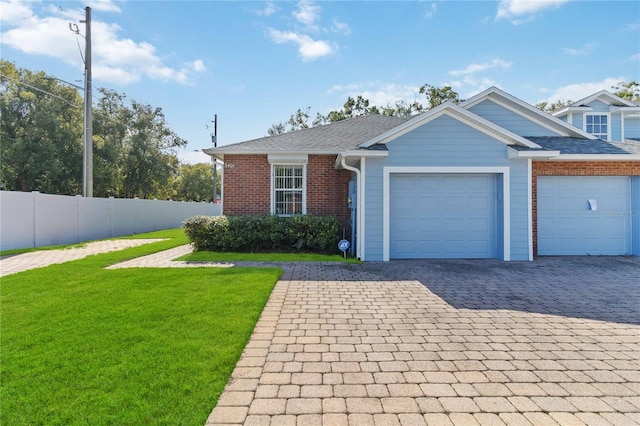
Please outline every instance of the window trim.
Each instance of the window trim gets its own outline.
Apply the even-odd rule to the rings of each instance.
[[[593,117],[594,116],[605,116],[607,120],[607,126],[606,139],[604,140],[611,141],[611,114],[607,112],[591,112],[583,114],[583,130],[589,134],[594,136],[599,135],[605,134],[601,132],[597,133],[587,132],[587,117],[589,116]]]
[[[300,214],[306,214],[307,184],[307,166],[306,162],[270,161],[270,173],[271,177],[270,184],[270,210],[271,214],[286,217],[294,216],[296,214],[278,214],[276,211],[276,198],[275,175],[275,168],[284,166],[289,167],[302,167],[302,186],[301,190],[302,196],[302,210]]]

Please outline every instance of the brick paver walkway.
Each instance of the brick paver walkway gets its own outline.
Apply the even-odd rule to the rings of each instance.
[[[120,240],[107,240],[87,243],[85,246],[55,250],[44,250],[26,253],[10,256],[0,259],[0,277],[9,275],[28,270],[80,259],[91,255],[115,251],[163,240],[161,239],[122,239]]]
[[[285,424],[310,425],[627,425],[640,424],[640,258],[542,258],[532,263],[507,263],[495,261],[421,261],[322,266],[301,264],[286,267],[224,392],[207,421],[207,425],[228,424],[263,425]]]

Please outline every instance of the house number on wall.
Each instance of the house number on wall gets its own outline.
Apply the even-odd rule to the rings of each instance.
[[[226,168],[230,169],[234,168],[234,163],[224,163],[224,168]]]

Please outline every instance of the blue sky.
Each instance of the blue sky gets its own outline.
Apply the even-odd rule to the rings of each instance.
[[[640,1],[533,0],[471,1],[254,1],[104,1],[84,2],[0,1],[2,59],[12,61],[19,67],[42,71],[68,81],[82,81],[83,69],[78,44],[85,45],[69,29],[69,22],[77,23],[83,34],[84,6],[92,7],[93,87],[105,87],[126,93],[128,97],[163,109],[170,127],[190,144],[179,156],[185,162],[208,161],[208,156],[195,151],[210,147],[213,115],[218,114],[218,142],[222,145],[265,136],[270,125],[285,120],[299,108],[310,107],[312,115],[340,108],[348,96],[362,95],[376,105],[419,99],[418,88],[426,83],[436,86],[451,85],[464,99],[494,85],[532,104],[545,100],[577,100],[622,81],[640,81]]]

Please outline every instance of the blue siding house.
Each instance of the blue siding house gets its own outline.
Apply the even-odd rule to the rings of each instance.
[[[448,102],[417,116],[393,121],[391,117],[369,116],[207,150],[210,155],[224,161],[226,155],[232,155],[236,165],[243,154],[277,156],[281,165],[290,157],[293,163],[299,163],[315,153],[335,155],[335,170],[351,172],[348,198],[351,211],[352,241],[356,256],[365,261],[424,258],[495,258],[507,261],[528,261],[539,255],[640,255],[640,141],[629,139],[637,127],[637,107],[612,95],[601,92],[567,109],[567,114],[554,117],[497,88],[493,87],[459,104]],[[309,199],[315,185],[307,180],[302,200]],[[250,188],[244,187],[246,198],[251,199]],[[585,118],[587,112],[598,112],[589,119]],[[379,131],[370,131],[377,121]],[[619,134],[621,143],[612,142]]]
[[[623,142],[627,140],[640,140],[640,105],[628,100],[619,97],[607,91],[603,90],[572,104],[553,113],[554,116],[604,140],[616,142]]]

